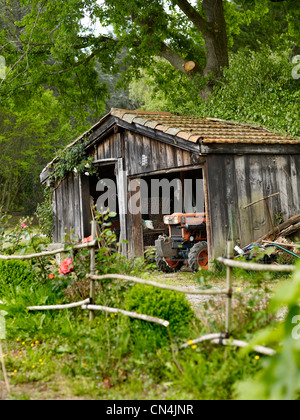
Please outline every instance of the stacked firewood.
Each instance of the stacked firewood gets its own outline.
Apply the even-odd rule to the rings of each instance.
[[[256,241],[257,243],[261,243],[264,241],[269,240],[274,241],[285,242],[284,239],[291,235],[299,230],[300,230],[300,214],[299,214],[292,217],[278,226],[274,227],[274,229],[263,236]]]

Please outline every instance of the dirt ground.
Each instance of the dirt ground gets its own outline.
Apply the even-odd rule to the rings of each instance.
[[[209,315],[213,313],[220,318],[224,317],[225,305],[225,296],[212,296],[194,295],[188,294],[186,297],[190,303],[197,317],[202,320]],[[197,280],[196,276],[187,266],[183,266],[179,272],[167,274],[161,273],[152,276],[152,280],[184,288],[199,290],[199,283]],[[242,294],[245,301],[249,300],[257,290],[253,286],[249,280],[242,280],[238,278],[233,278],[233,290],[239,294],[239,299],[233,294],[232,304],[235,308],[239,303]],[[262,285],[271,291],[264,295],[260,303],[260,307],[266,307],[272,295],[272,291],[276,289],[277,285],[286,279],[275,278],[271,278]],[[214,279],[213,275],[207,282],[211,288],[210,290],[217,290],[226,289],[226,278],[217,276]],[[280,320],[284,318],[285,311],[284,309],[277,314],[277,318]],[[211,311],[206,309],[210,306],[212,307]]]

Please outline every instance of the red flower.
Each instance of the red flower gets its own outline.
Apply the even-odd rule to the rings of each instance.
[[[54,276],[51,272],[48,277],[48,278],[52,280],[54,277]]]
[[[73,262],[71,258],[67,258],[60,264],[59,273],[60,273],[65,275],[69,273],[73,270]]]
[[[92,236],[90,236],[88,237],[83,239],[83,244],[85,244],[92,241]]]
[[[22,229],[23,228],[27,227],[27,224],[25,222],[21,224]]]

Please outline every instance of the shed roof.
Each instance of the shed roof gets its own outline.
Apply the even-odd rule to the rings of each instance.
[[[200,139],[204,143],[208,144],[213,143],[231,143],[290,144],[299,143],[299,140],[294,139],[276,134],[264,128],[252,125],[212,118],[190,117],[174,115],[170,113],[166,112],[131,111],[122,109],[112,108],[109,114],[129,123],[133,124],[137,124],[164,132],[164,133],[179,137],[191,142],[197,143]]]
[[[231,121],[227,121],[215,118],[208,118],[180,116],[172,114],[168,112],[161,112],[134,110],[128,110],[116,108],[112,108],[110,112],[103,117],[92,127],[68,146],[69,147],[73,145],[84,137],[88,137],[110,117],[114,117],[131,124],[138,125],[165,133],[175,137],[178,137],[193,143],[197,143],[200,139],[203,144],[224,143],[267,144],[300,144],[300,140],[286,136],[284,136],[274,133],[267,129],[259,126]]]
[[[116,124],[124,122],[128,128],[131,126],[137,131],[142,128],[145,130],[149,129],[149,138],[152,132],[166,134],[177,139],[184,141],[187,147],[194,145],[200,141],[203,144],[265,144],[296,144],[300,145],[300,140],[294,139],[274,133],[265,128],[258,126],[213,118],[191,117],[175,115],[168,112],[159,112],[135,110],[128,110],[116,108],[112,108],[110,112],[101,118],[96,124],[66,147],[71,147],[83,138],[87,138],[87,147],[92,139],[94,141],[92,134],[99,128],[105,125],[106,121],[113,118]],[[54,158],[44,169],[42,173],[46,171],[58,158]]]

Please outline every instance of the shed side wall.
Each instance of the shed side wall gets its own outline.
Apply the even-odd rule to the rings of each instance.
[[[211,259],[225,254],[226,246],[226,241],[233,238],[235,243],[243,247],[253,242],[272,229],[268,220],[265,202],[263,201],[245,209],[243,208],[252,202],[275,193],[280,192],[279,196],[273,197],[268,200],[271,215],[274,225],[279,224],[279,218],[286,220],[299,212],[300,186],[299,176],[300,172],[300,155],[241,155],[225,154],[207,156],[207,183],[210,214],[212,249]]]
[[[87,203],[89,199],[89,188],[87,178],[70,172],[63,180],[58,181],[53,193],[54,232],[53,235],[53,241],[59,243],[64,242],[65,234],[73,231],[72,236],[75,238],[81,239],[89,234],[89,222],[90,218],[88,213],[89,206],[89,202]],[[85,194],[83,196],[81,189],[83,189]],[[84,211],[85,217],[81,216]]]

